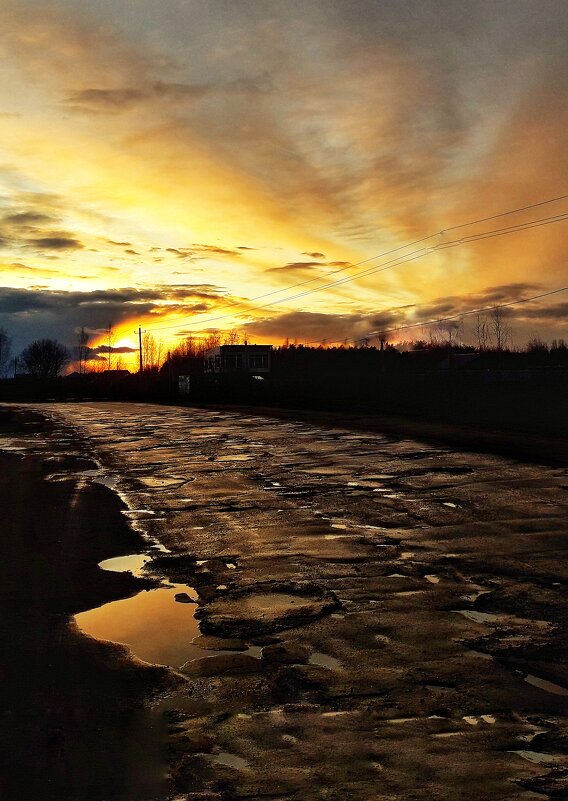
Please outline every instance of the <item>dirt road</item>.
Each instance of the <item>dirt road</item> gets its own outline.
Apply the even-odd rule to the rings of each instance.
[[[178,648],[168,664],[185,680],[165,704],[170,798],[389,801],[406,799],[498,801],[537,798],[568,798],[567,542],[568,478],[564,470],[369,433],[243,414],[136,404],[44,404],[38,409],[66,427],[70,445],[75,435],[98,464],[97,471],[84,471],[87,480],[101,480],[123,495],[129,516],[146,539],[148,560],[140,572],[189,588],[170,607],[198,598],[197,608],[188,602],[187,636],[179,625],[171,637],[187,640],[187,660]],[[131,607],[133,615],[146,615],[142,634],[123,634],[134,653],[157,634],[152,612]],[[116,609],[105,619],[76,618],[84,632],[115,630]],[[168,550],[156,555],[156,541]],[[156,625],[165,632],[164,617]]]

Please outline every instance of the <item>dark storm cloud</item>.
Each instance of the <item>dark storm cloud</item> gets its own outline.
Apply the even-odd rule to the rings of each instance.
[[[203,244],[191,244],[191,250],[195,253],[199,253],[226,256],[238,256],[240,255],[237,250],[223,248],[215,245]]]
[[[81,249],[85,246],[79,240],[71,236],[52,236],[50,237],[42,237],[35,239],[30,239],[26,240],[26,246],[40,250],[54,250],[58,251],[63,250],[76,250]]]
[[[527,304],[520,307],[515,310],[516,316],[521,319],[537,321],[554,321],[552,322],[568,321],[568,302],[564,302],[545,306],[533,304]]]
[[[50,213],[40,206],[16,200],[11,202],[16,209],[4,214],[0,221],[0,229],[1,233],[0,244],[5,248],[33,250],[38,252],[45,251],[52,252],[78,250],[83,249],[84,245],[76,235],[70,232],[54,229],[53,224],[59,221],[59,214]]]
[[[486,288],[476,296],[487,303],[500,303],[514,301],[530,295],[538,294],[539,290],[542,290],[542,284],[536,283],[518,282]]]
[[[170,83],[157,81],[153,84],[141,87],[95,88],[91,88],[71,93],[63,102],[72,110],[85,113],[119,113],[144,104],[152,104],[158,101],[172,101],[176,102],[199,99],[205,96],[211,91],[211,87],[205,84]]]
[[[209,256],[236,257],[240,256],[239,249],[232,249],[220,247],[216,245],[204,244],[192,244],[191,246],[185,247],[169,247],[162,250],[165,252],[174,255],[181,259],[192,259],[201,258]],[[150,252],[160,252],[160,248],[153,247]]]
[[[358,313],[335,314],[301,311],[296,311],[282,314],[274,318],[253,322],[243,326],[244,331],[249,331],[256,338],[284,339],[288,338],[293,339],[297,338],[302,342],[325,340],[332,342],[365,335],[372,325],[372,316]]]
[[[142,289],[132,288],[106,289],[87,291],[42,290],[0,287],[0,312],[7,314],[24,311],[31,312],[41,309],[56,312],[72,309],[96,309],[104,307],[155,306],[162,305],[167,301],[201,298],[199,299],[220,300],[223,296],[224,289],[208,284],[162,286]]]
[[[464,339],[473,343],[475,339],[472,333],[477,309],[488,309],[481,315],[490,318],[491,310],[501,303],[522,300],[537,294],[541,288],[539,284],[523,283],[515,283],[486,288],[475,294],[435,299],[431,302],[419,305],[410,304],[374,313],[331,314],[302,311],[284,313],[274,317],[246,324],[243,328],[256,337],[297,339],[301,342],[340,342],[346,339],[359,341],[368,337],[372,341],[382,332],[392,332],[394,339],[419,339],[427,335],[440,318],[457,317],[443,324],[448,328],[459,329],[463,321],[465,328]],[[514,306],[504,307],[502,311],[508,322],[514,326],[513,332],[520,341],[535,330],[534,325],[541,325],[544,337],[561,336],[566,333],[568,317],[568,301],[551,304],[544,299],[524,302]],[[403,329],[396,337],[397,329]]]
[[[542,289],[542,285],[533,283],[512,283],[488,287],[478,292],[464,296],[450,296],[437,299],[416,308],[416,313],[425,318],[447,316],[468,312],[480,308],[495,306],[505,303],[511,303],[536,294]]]
[[[380,333],[398,325],[403,324],[407,319],[407,315],[415,308],[411,306],[404,306],[397,309],[389,310],[372,316],[370,322],[371,326],[370,331],[376,331]]]
[[[125,346],[115,347],[113,346],[109,347],[104,345],[100,345],[95,348],[89,348],[88,351],[93,354],[99,354],[103,353],[108,354],[109,352],[113,354],[124,354],[137,352],[137,350],[139,349]]]
[[[276,267],[270,268],[265,272],[291,272],[301,270],[310,269],[314,267],[320,267],[325,266],[318,262],[310,261],[312,262],[295,262]]]
[[[142,289],[129,287],[116,289],[97,290],[92,292],[55,290],[39,287],[29,289],[0,287],[0,325],[8,330],[15,340],[15,348],[22,347],[30,341],[41,336],[56,337],[69,344],[73,344],[74,330],[83,326],[93,332],[107,327],[110,321],[115,326],[130,319],[145,318],[150,315],[175,312],[189,315],[207,310],[224,299],[224,289],[211,284],[186,284],[170,286],[166,285]]]
[[[2,221],[10,225],[16,225],[33,226],[49,224],[53,222],[55,218],[42,212],[27,211],[23,212],[20,212],[8,214],[4,216]]]

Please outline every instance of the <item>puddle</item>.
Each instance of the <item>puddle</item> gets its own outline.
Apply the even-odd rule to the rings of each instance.
[[[511,753],[516,754],[522,758],[534,764],[552,764],[563,759],[563,755],[554,755],[526,750],[512,750],[508,752]]]
[[[99,563],[99,567],[105,570],[113,572],[129,572],[138,577],[142,576],[142,569],[152,558],[145,554],[134,554],[125,556],[117,557],[105,560]]]
[[[309,599],[304,598],[283,593],[262,593],[247,597],[244,601],[243,605],[253,609],[276,610],[282,610],[283,613],[290,605],[301,606],[311,603]]]
[[[26,451],[25,446],[17,444],[18,441],[9,437],[3,437],[0,441],[0,450],[3,451],[17,453],[22,453]]]
[[[76,615],[75,620],[79,628],[85,633],[99,640],[108,640],[126,645],[136,657],[146,662],[177,667],[192,659],[203,655],[203,651],[190,642],[199,634],[198,624],[194,616],[195,605],[175,602],[175,594],[186,593],[192,598],[197,598],[194,590],[182,584],[173,584],[147,591],[143,591],[132,597],[109,603],[97,608]]]
[[[558,695],[564,696],[568,696],[568,689],[554,683],[530,674],[528,674],[523,678],[526,682],[547,692]]]
[[[495,715],[479,715],[477,718],[473,715],[464,715],[462,719],[471,726],[477,726],[480,721],[484,721],[482,722],[492,724],[497,722]]]
[[[453,610],[454,612],[463,616],[467,619],[480,624],[487,623],[495,623],[499,621],[499,616],[494,614],[487,613],[470,610]]]
[[[321,717],[332,718],[345,716],[354,714],[352,711],[346,710],[348,711],[328,711],[321,713]]]
[[[463,600],[474,603],[480,597],[487,594],[491,594],[492,590],[482,590],[461,596],[460,595],[460,599]]]
[[[534,731],[528,734],[522,735],[516,738],[520,741],[530,743],[540,734],[545,734],[549,731],[545,729],[535,729]]]
[[[478,658],[484,659],[486,661],[492,661],[493,657],[489,654],[479,651],[473,650],[475,649],[470,649],[469,652],[472,655]]]
[[[453,613],[457,613],[474,622],[482,624],[491,624],[496,625],[500,623],[504,623],[515,626],[528,626],[544,630],[549,628],[553,625],[549,621],[519,618],[508,614],[495,614],[480,612],[473,610],[452,610]],[[527,638],[530,638],[530,633],[514,635],[506,637],[507,642],[517,641],[522,642]]]
[[[458,507],[459,506],[455,503],[451,502],[442,502],[442,505],[453,509],[457,509]]]
[[[113,476],[103,475],[96,475],[97,471],[84,471],[84,475],[93,475],[93,481],[106,487],[112,490],[117,490],[118,484],[118,478]]]
[[[240,756],[227,752],[221,752],[212,756],[212,760],[218,764],[238,770],[242,770],[248,768],[248,762]]]
[[[320,652],[313,652],[309,658],[309,664],[320,666],[332,670],[341,670],[342,667],[341,662],[334,657]]]
[[[178,487],[183,485],[190,479],[181,477],[169,477],[151,476],[149,477],[139,477],[137,480],[141,483],[150,488],[154,488],[158,489],[163,488]]]

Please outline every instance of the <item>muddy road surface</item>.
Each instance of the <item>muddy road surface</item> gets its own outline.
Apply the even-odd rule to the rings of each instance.
[[[248,799],[362,801],[493,801],[568,797],[567,541],[568,481],[567,470],[373,433],[237,413],[137,404],[44,404],[21,413],[47,417],[47,425],[3,431],[0,447],[12,473],[32,471],[52,510],[46,541],[38,518],[26,547],[34,572],[16,546],[22,535],[13,522],[13,541],[2,546],[13,588],[0,597],[18,667],[11,679],[20,687],[4,717],[3,738],[16,749],[23,770],[26,741],[31,765],[35,748],[43,736],[46,785],[53,770],[58,783],[53,798],[201,801]],[[65,717],[49,707],[53,721],[43,735],[26,700],[26,668],[31,672],[34,697],[56,707],[55,685],[65,697]],[[83,544],[85,520],[73,526],[52,516],[63,504],[71,518],[86,504],[90,535]],[[84,752],[107,766],[104,783],[93,781]],[[81,738],[92,745],[80,753]]]

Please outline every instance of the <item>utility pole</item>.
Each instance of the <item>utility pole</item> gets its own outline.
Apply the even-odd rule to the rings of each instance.
[[[115,338],[113,327],[110,321],[108,327],[105,329],[107,337],[107,370],[110,371],[111,369],[111,355],[114,342]]]
[[[143,364],[142,341],[142,330],[140,325],[138,329],[139,347],[139,371],[141,375],[143,371]]]

